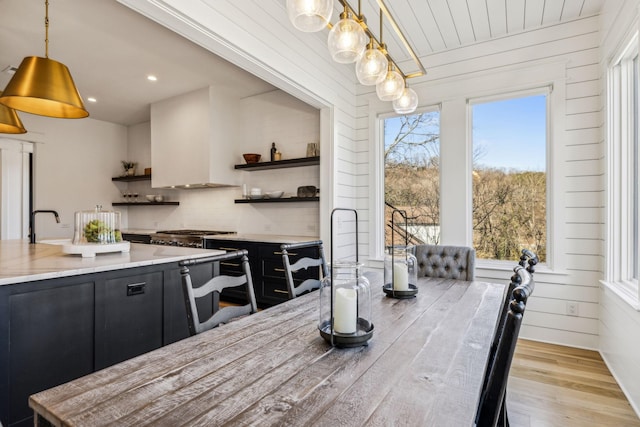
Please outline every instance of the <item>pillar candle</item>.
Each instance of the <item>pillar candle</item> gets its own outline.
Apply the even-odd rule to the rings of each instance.
[[[399,262],[395,262],[393,268],[393,289],[399,291],[405,291],[409,290],[408,281],[408,267],[405,263]]]
[[[357,293],[355,289],[338,288],[335,292],[334,314],[334,331],[340,333],[347,334],[356,332],[357,316]]]

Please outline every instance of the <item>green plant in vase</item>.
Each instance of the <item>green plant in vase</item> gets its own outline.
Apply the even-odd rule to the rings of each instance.
[[[136,162],[126,161],[121,161],[121,162],[124,169],[124,173],[123,176],[131,176],[135,175],[135,169],[137,164]]]

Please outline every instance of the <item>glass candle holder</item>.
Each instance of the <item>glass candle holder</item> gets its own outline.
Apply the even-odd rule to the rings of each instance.
[[[384,283],[386,287],[394,291],[409,291],[416,288],[417,280],[417,259],[411,252],[409,246],[390,246],[384,260]]]
[[[329,268],[330,274],[322,280],[319,292],[320,303],[319,328],[321,336],[334,347],[353,347],[365,345],[372,335],[373,331],[373,324],[371,320],[371,298],[370,285],[367,279],[360,274],[361,264],[351,261],[337,261]]]

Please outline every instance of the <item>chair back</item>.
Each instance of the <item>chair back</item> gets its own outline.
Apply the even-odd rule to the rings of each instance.
[[[515,273],[511,280],[512,284],[517,284],[511,292],[506,313],[497,326],[494,336],[495,349],[492,349],[485,374],[484,384],[476,418],[476,426],[480,427],[501,425],[502,426],[509,425],[507,416],[505,399],[508,377],[527,301],[534,289],[535,283],[530,273],[523,266],[519,265],[514,268]]]
[[[246,250],[240,250],[214,256],[187,260],[180,262],[183,293],[190,335],[192,336],[218,326],[223,323],[227,323],[234,318],[255,313],[257,309],[251,273]],[[210,317],[201,320],[196,305],[196,300],[210,295],[215,292],[219,293],[227,288],[244,286],[247,297],[247,304],[240,306],[229,306],[218,308]],[[216,263],[240,258],[244,274],[237,276],[218,275],[210,279],[200,287],[193,286],[188,267],[208,263]]]
[[[289,298],[292,299],[306,292],[319,288],[321,278],[328,276],[328,269],[324,254],[322,240],[304,242],[289,244],[282,244],[281,249]],[[316,248],[318,256],[316,258],[304,256],[299,258],[292,264],[292,258],[298,255],[291,252],[310,248]],[[306,270],[310,267],[318,267],[322,276],[312,277],[296,278],[296,274],[302,270]]]
[[[412,252],[416,257],[418,268],[417,277],[432,277],[465,280],[469,281],[474,280],[475,274],[475,249],[470,247],[458,246],[430,245],[427,244],[423,245],[416,245],[411,248]]]

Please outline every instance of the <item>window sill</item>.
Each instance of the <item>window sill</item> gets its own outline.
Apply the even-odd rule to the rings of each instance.
[[[518,263],[517,261],[503,261],[476,259],[476,270],[482,270],[502,272],[511,272]],[[535,274],[565,276],[569,274],[567,270],[553,269],[549,268],[547,264],[537,264],[535,267]]]
[[[631,306],[635,311],[640,311],[640,302],[638,299],[638,294],[637,287],[638,286],[626,281],[610,282],[602,280],[599,282],[608,289],[615,294],[623,301]]]

